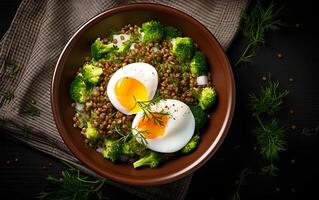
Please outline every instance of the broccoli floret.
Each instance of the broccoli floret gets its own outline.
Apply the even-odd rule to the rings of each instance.
[[[103,72],[103,69],[99,67],[97,67],[92,64],[86,63],[83,67],[83,77],[85,82],[94,85],[98,83],[100,76]]]
[[[85,103],[89,96],[88,88],[83,79],[82,75],[80,74],[75,77],[75,78],[72,82],[70,88],[70,92],[72,99],[79,103]]]
[[[190,67],[189,63],[185,62],[180,62],[182,63],[178,63],[180,64],[178,65],[180,70],[183,72],[188,72],[190,68]]]
[[[151,42],[159,41],[163,36],[163,28],[160,22],[154,21],[148,21],[150,22],[143,23],[142,26],[141,30],[142,34],[142,42],[146,43]]]
[[[98,60],[102,58],[106,58],[109,52],[110,52],[114,49],[114,45],[113,43],[105,44],[99,39],[101,38],[97,38],[93,44],[91,46],[91,53],[92,57],[96,60]]]
[[[201,92],[198,97],[199,102],[199,106],[204,110],[209,108],[210,107],[215,103],[217,94],[216,93],[215,89],[211,87],[205,87]]]
[[[183,36],[181,35],[183,34],[174,27],[170,26],[167,26],[163,28],[164,33],[164,37],[167,41],[168,40],[175,38]]]
[[[191,73],[197,76],[199,76],[205,74],[206,74],[207,70],[207,62],[204,54],[200,51],[196,51],[194,56],[191,61],[190,66]]]
[[[130,157],[134,157],[136,155],[141,155],[142,152],[146,150],[146,147],[138,142],[136,140],[136,136],[133,136],[131,139],[123,144],[123,152],[122,152],[123,154],[128,156]]]
[[[195,120],[195,128],[198,130],[202,129],[205,125],[207,123],[208,117],[207,113],[203,110],[202,109],[200,106],[191,106],[190,108],[194,116]]]
[[[87,121],[87,122],[86,126],[87,124],[86,130],[84,134],[87,139],[92,142],[95,142],[99,137],[99,135],[97,129],[92,125],[90,121]]]
[[[152,168],[153,168],[157,167],[162,159],[162,158],[161,154],[151,151],[153,152],[149,152],[151,153],[141,158],[133,163],[134,168],[137,168],[143,166],[148,166]]]
[[[196,135],[192,137],[190,141],[180,150],[181,153],[186,154],[190,153],[191,152],[198,146],[200,139],[200,137],[197,133]]]
[[[180,60],[182,61],[186,60],[190,60],[192,57],[193,56],[195,47],[191,38],[187,37],[178,37],[172,40],[173,47],[172,50],[174,55]]]
[[[116,52],[117,54],[122,55],[128,51],[131,46],[131,45],[133,42],[133,40],[128,40],[126,41],[120,46]]]
[[[103,157],[108,159],[112,161],[112,162],[116,162],[120,157],[122,152],[122,147],[119,141],[115,140],[105,139],[104,142],[105,146],[105,150],[102,153]]]

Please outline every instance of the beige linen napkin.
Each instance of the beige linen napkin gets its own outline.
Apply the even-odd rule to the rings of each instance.
[[[134,2],[146,2],[144,1],[89,0],[24,0],[19,7],[10,27],[0,42],[0,95],[0,123],[8,133],[8,137],[16,139],[41,151],[78,166],[81,170],[93,176],[99,176],[85,168],[70,152],[63,142],[57,131],[52,115],[50,101],[50,84],[55,64],[60,53],[69,39],[82,24],[97,14],[120,4]],[[223,47],[227,49],[236,34],[239,24],[241,10],[247,6],[249,0],[203,0],[199,1],[187,0],[170,1],[166,0],[154,0],[153,3],[161,3],[176,8],[189,14],[201,22],[212,32]],[[184,199],[191,179],[191,175],[172,183],[160,186],[149,186],[145,187],[124,185],[110,181],[109,183],[146,199]],[[33,102],[40,111],[40,116],[31,117],[25,113],[25,109]],[[3,97],[5,92],[12,92],[15,96],[10,100]]]

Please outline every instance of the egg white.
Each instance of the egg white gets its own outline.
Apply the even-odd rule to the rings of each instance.
[[[124,108],[118,100],[114,90],[115,88],[116,83],[122,78],[127,77],[133,78],[139,81],[144,85],[146,89],[148,94],[148,99],[146,100],[151,100],[154,96],[155,95],[158,83],[158,74],[155,68],[151,65],[146,63],[138,62],[136,63],[132,63],[125,66],[117,70],[112,76],[108,83],[107,88],[107,94],[109,99],[113,106],[121,112],[127,115],[129,115],[134,114]]]
[[[146,144],[147,148],[158,152],[165,153],[172,153],[178,151],[184,147],[189,141],[192,137],[194,133],[195,127],[195,120],[193,115],[188,105],[180,101],[171,99],[165,99],[167,100],[162,100],[153,106],[151,107],[152,111],[157,112],[163,111],[169,113],[169,119],[165,128],[164,135],[158,137],[154,139],[149,139],[145,138],[147,143]],[[139,121],[141,121],[143,116],[143,112],[141,110],[135,117],[132,123],[133,131],[134,136],[139,133],[136,131]],[[142,141],[138,134],[137,141],[141,143]]]

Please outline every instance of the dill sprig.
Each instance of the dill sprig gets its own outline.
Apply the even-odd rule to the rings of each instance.
[[[272,163],[276,160],[278,159],[279,153],[286,150],[285,130],[281,127],[279,125],[277,120],[273,119],[270,123],[264,124],[263,127],[258,127],[253,131],[256,135],[257,144],[259,148],[259,151],[263,158]]]
[[[319,133],[319,125],[315,126],[317,127],[311,128],[303,128],[301,132],[301,134],[309,136],[316,135],[318,135]]]
[[[124,143],[128,141],[132,136],[133,138],[133,131],[135,131],[135,133],[138,137],[140,140],[142,145],[146,146],[148,143],[144,135],[150,133],[146,130],[142,130],[144,131],[139,130],[128,125],[130,131],[126,134],[121,131],[120,126],[119,124],[116,124],[112,126],[112,129],[121,136],[118,140],[119,142]]]
[[[177,88],[179,85],[179,80],[175,77],[171,77],[171,81]]]
[[[17,75],[17,74],[20,69],[20,67],[16,64],[12,64],[13,66],[11,70],[10,71],[10,75],[13,76]]]
[[[249,104],[253,113],[258,114],[256,115],[265,114],[272,115],[278,112],[282,106],[283,100],[289,93],[287,90],[280,90],[279,87],[279,83],[278,81],[274,81],[272,80],[270,75],[269,74],[268,79],[268,80],[265,86],[261,87],[260,92],[258,96],[254,94],[250,95],[249,100]]]
[[[272,163],[270,163],[270,164],[262,168],[261,171],[262,174],[268,174],[266,175],[276,176],[278,171],[279,171],[279,168],[277,167]]]
[[[82,175],[81,176],[79,170],[72,168],[62,172],[62,177],[55,177],[51,175],[47,176],[47,185],[44,191],[37,195],[37,198],[41,200],[66,199],[64,200],[78,199],[82,200],[95,199],[107,199],[102,196],[102,192],[100,190],[105,183],[105,179],[92,180],[88,177]]]
[[[145,118],[149,121],[152,119],[155,125],[159,125],[164,126],[163,119],[162,121],[162,116],[166,115],[170,115],[168,113],[163,110],[159,111],[154,111],[152,110],[152,106],[153,106],[161,100],[162,100],[162,97],[160,95],[156,95],[154,98],[148,101],[137,101],[135,97],[133,96],[134,99],[136,103],[134,106],[131,110],[138,106],[140,107],[143,113],[142,121],[143,120],[145,120]]]
[[[30,116],[32,117],[39,116],[40,116],[40,112],[39,108],[38,108],[35,106],[31,104],[27,104],[26,109],[25,107],[24,113],[25,113]]]
[[[132,135],[134,130],[136,133],[136,134],[140,140],[141,144],[144,146],[146,146],[148,143],[144,135],[145,134],[149,134],[149,131],[145,130],[142,131],[135,128],[133,128],[131,129]]]
[[[269,120],[271,118],[279,111],[283,103],[284,98],[290,93],[286,90],[281,90],[279,87],[279,82],[272,80],[269,74],[268,80],[265,86],[261,87],[260,91],[258,95],[252,94],[249,98],[249,104],[253,113],[257,120],[260,126],[256,127],[253,131],[256,137],[256,140],[260,155],[270,164],[262,169],[263,174],[275,175],[275,173],[279,170],[274,164],[278,159],[280,152],[285,151],[286,149],[286,142],[285,129],[281,127],[276,119]],[[260,117],[262,113],[265,121],[268,118],[269,123],[264,124]]]
[[[246,63],[251,62],[253,57],[255,53],[255,49],[257,45],[265,43],[265,33],[270,30],[274,31],[279,29],[280,26],[282,26],[281,20],[277,19],[278,15],[282,8],[277,9],[272,1],[267,7],[263,6],[259,0],[256,4],[249,12],[245,11],[242,13],[241,20],[241,30],[244,36],[248,39],[248,43],[240,58],[238,60],[235,65],[237,66],[242,63]]]
[[[4,99],[9,101],[13,99],[14,97],[14,93],[10,90],[6,90],[8,91],[3,92],[2,95]]]
[[[121,125],[119,124],[116,124],[112,125],[111,129],[115,132],[122,136],[122,135],[126,135],[123,133],[122,133],[121,129]]]
[[[241,173],[238,176],[238,180],[235,181],[235,183],[236,189],[234,194],[231,199],[234,200],[238,200],[242,199],[240,197],[240,193],[242,189],[247,183],[247,176],[251,174],[252,173],[248,168],[244,168],[246,169],[243,169]]]

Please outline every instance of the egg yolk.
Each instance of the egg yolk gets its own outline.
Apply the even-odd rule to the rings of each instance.
[[[148,117],[143,117],[142,120],[140,120],[137,126],[139,131],[144,132],[145,130],[145,133],[143,133],[143,136],[148,139],[154,139],[160,136],[163,136],[165,131],[165,128],[167,124],[168,120],[168,115],[155,114],[151,116],[149,113]]]
[[[125,109],[131,113],[136,113],[140,111],[142,109],[135,103],[138,101],[147,101],[148,99],[148,93],[146,87],[139,81],[133,78],[127,77],[125,77],[118,80],[115,86],[115,94],[117,98],[120,103]]]

